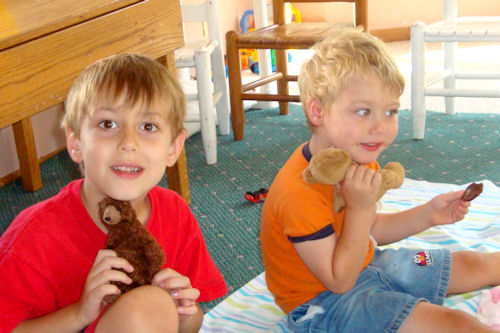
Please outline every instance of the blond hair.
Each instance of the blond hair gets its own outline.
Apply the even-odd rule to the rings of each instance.
[[[148,110],[161,113],[167,120],[172,132],[172,139],[174,139],[184,130],[183,123],[186,111],[186,98],[178,82],[168,72],[165,66],[146,56],[138,54],[119,54],[102,59],[84,69],[72,85],[65,103],[65,112],[61,125],[65,129],[70,129],[75,132],[75,135],[80,136],[81,125],[84,118],[93,114],[97,97],[103,97],[111,101],[116,101],[125,95],[125,101],[129,107],[142,103]]]
[[[404,89],[404,78],[400,72],[396,63],[389,53],[383,42],[371,35],[355,28],[342,27],[337,29],[328,37],[311,48],[316,52],[301,67],[298,82],[300,93],[300,99],[307,118],[307,101],[317,99],[321,104],[324,110],[329,110],[333,102],[343,88],[347,85],[354,76],[359,75],[375,74],[390,88],[401,95]],[[308,124],[311,129],[311,122],[307,119]]]

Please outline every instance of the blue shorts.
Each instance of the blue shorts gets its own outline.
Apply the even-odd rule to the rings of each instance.
[[[353,289],[344,294],[335,294],[327,290],[321,293],[311,300],[295,308],[287,317],[288,326],[292,332],[397,332],[418,302],[427,301],[435,304],[442,305],[448,288],[451,265],[451,253],[445,249],[421,250],[401,248],[403,249],[376,249],[371,263],[361,272]]]

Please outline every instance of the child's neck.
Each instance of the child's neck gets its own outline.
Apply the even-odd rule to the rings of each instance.
[[[323,140],[317,135],[312,134],[311,138],[309,141],[309,149],[311,153],[313,156],[318,152],[323,149],[327,148],[331,148],[332,146]]]

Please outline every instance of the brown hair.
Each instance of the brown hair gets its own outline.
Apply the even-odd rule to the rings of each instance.
[[[168,72],[165,66],[146,56],[138,54],[119,54],[102,59],[84,69],[81,74],[77,77],[70,90],[65,105],[65,113],[61,124],[64,129],[70,128],[79,136],[83,118],[91,115],[98,96],[103,96],[114,102],[123,96],[130,107],[140,103],[144,103],[148,110],[159,112],[166,117],[172,131],[172,139],[176,138],[184,128],[183,123],[186,111],[186,98],[178,82]]]

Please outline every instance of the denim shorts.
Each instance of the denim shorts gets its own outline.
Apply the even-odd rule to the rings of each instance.
[[[402,248],[403,249],[376,249],[371,263],[361,272],[355,285],[350,291],[344,294],[335,294],[327,290],[321,293],[311,300],[297,307],[288,314],[288,326],[292,332],[357,332],[397,332],[418,302],[425,301],[440,305],[444,302],[448,288],[451,265],[451,252],[445,249],[422,250]]]

